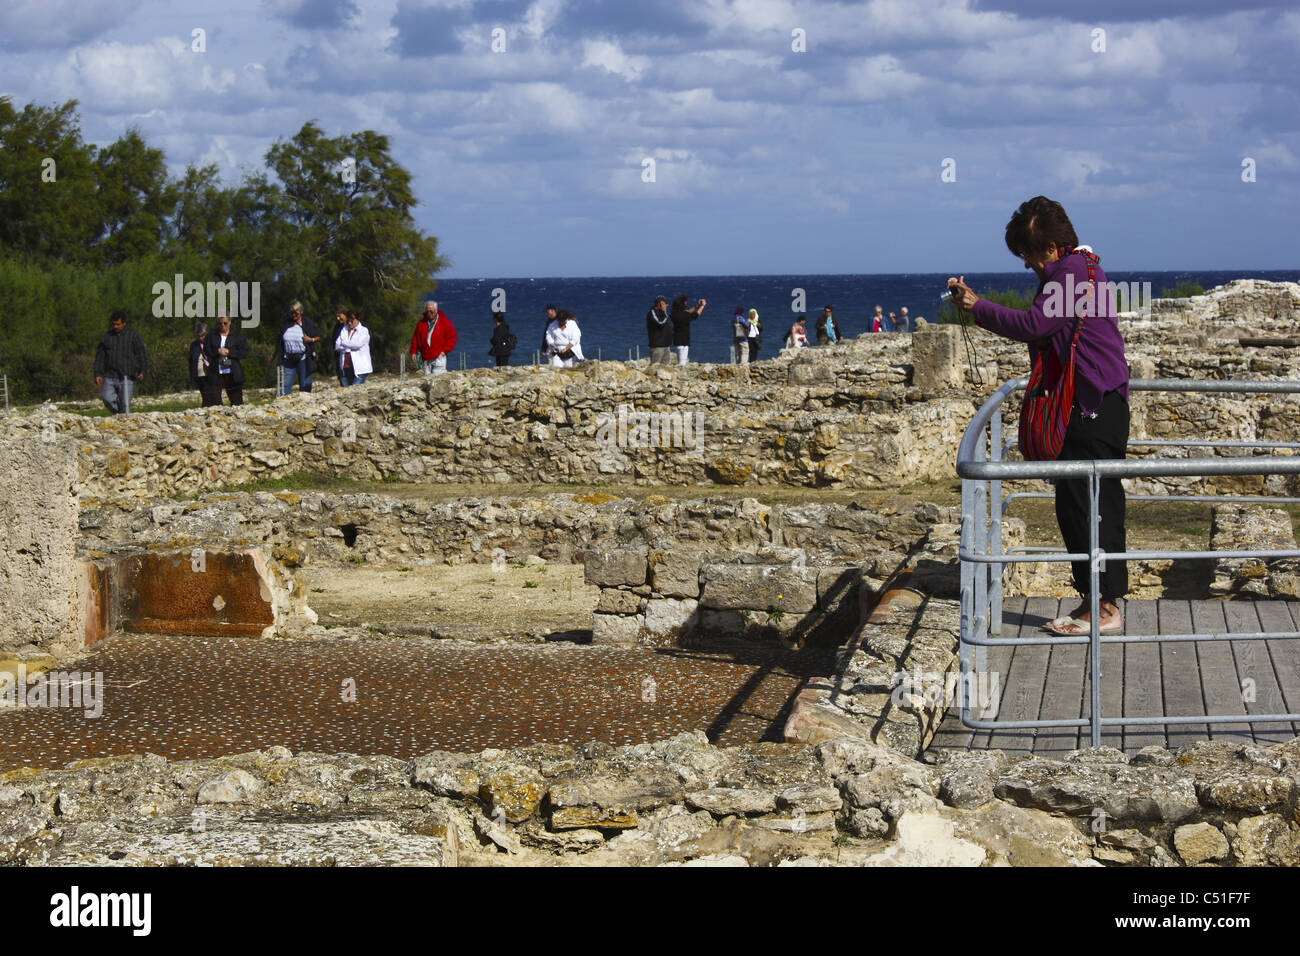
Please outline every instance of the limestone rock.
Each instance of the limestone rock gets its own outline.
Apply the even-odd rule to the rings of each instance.
[[[1232,842],[1232,857],[1236,864],[1242,866],[1285,866],[1292,867],[1300,865],[1300,842],[1281,816],[1272,813],[1245,818],[1238,822],[1236,835]]]
[[[647,553],[632,549],[620,549],[613,551],[593,554],[589,552],[584,562],[585,583],[607,587],[632,587],[645,584],[647,580]]]
[[[603,588],[600,593],[596,609],[597,613],[628,615],[637,614],[642,608],[642,598],[634,592],[617,588]]]
[[[1048,760],[1034,759],[1016,765],[1001,776],[993,789],[995,796],[1021,806],[1092,818],[1100,810],[1109,822],[1120,823],[1147,821],[1181,822],[1196,813],[1199,807],[1192,781],[1174,769],[1124,764],[1062,763]]]
[[[650,556],[651,581],[653,589],[667,597],[696,598],[700,597],[699,570],[699,552],[673,549],[664,551],[653,551]]]
[[[1284,810],[1294,806],[1297,794],[1297,784],[1290,778],[1273,774],[1230,770],[1210,780],[1196,782],[1196,792],[1202,803],[1206,806],[1229,810]]]
[[[1184,862],[1190,865],[1211,861],[1221,861],[1229,855],[1229,843],[1220,830],[1208,823],[1201,822],[1178,827],[1174,832],[1173,838],[1174,847]]]
[[[492,768],[484,773],[478,796],[491,813],[502,812],[508,822],[519,823],[529,818],[538,807],[546,791],[545,784],[540,773],[531,767],[518,764],[505,764]]]
[[[843,802],[837,789],[833,787],[822,787],[802,785],[785,789],[777,795],[777,808],[786,811],[802,810],[808,814],[839,810]]]
[[[630,615],[595,613],[592,619],[592,643],[597,645],[608,644],[634,644],[638,642],[645,624],[645,617],[642,613]]]
[[[994,787],[1000,775],[1011,762],[1001,750],[984,751],[972,750],[952,752],[939,767],[942,775],[939,796],[946,803],[957,808],[972,809],[994,800]]]
[[[805,613],[817,607],[816,570],[777,565],[705,565],[701,572],[703,583],[701,602],[713,608],[765,610],[775,607],[786,613]]]
[[[669,643],[688,635],[695,629],[695,623],[698,616],[698,601],[691,599],[674,599],[666,598],[648,600],[645,611],[645,631],[647,635],[661,643]]]
[[[685,799],[688,806],[707,811],[717,816],[736,815],[748,815],[771,812],[776,809],[776,796],[769,791],[744,788],[711,788],[711,789],[687,793]]]
[[[968,840],[957,836],[955,823],[940,811],[906,813],[897,822],[897,835],[895,841],[883,850],[867,858],[863,865],[876,866],[979,866],[984,864],[988,855],[984,848]]]
[[[437,751],[415,758],[412,779],[415,784],[425,788],[440,796],[455,798],[464,798],[476,796],[481,788],[481,778],[474,768],[472,755],[455,754]]]
[[[218,777],[210,779],[200,787],[197,796],[197,802],[201,804],[219,804],[248,802],[262,790],[262,783],[245,770],[237,769]]]
[[[635,810],[617,807],[605,808],[587,806],[557,808],[552,812],[550,825],[553,830],[581,830],[592,829],[601,830],[634,828],[638,826],[638,819]]]

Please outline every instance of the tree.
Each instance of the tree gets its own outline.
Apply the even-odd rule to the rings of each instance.
[[[265,159],[278,184],[265,193],[279,214],[263,225],[276,256],[272,264],[284,299],[298,298],[322,315],[338,300],[358,308],[372,333],[376,367],[390,362],[421,294],[432,285],[432,275],[446,265],[437,252],[437,240],[420,232],[410,214],[417,201],[410,189],[410,174],[389,156],[389,138],[369,130],[341,137],[327,138],[315,124],[308,121],[290,141],[273,144]]]
[[[101,225],[99,241],[100,257],[103,262],[113,264],[155,253],[160,249],[166,229],[166,217],[169,193],[163,152],[147,146],[137,130],[130,129],[97,156],[97,196]]]
[[[61,261],[88,262],[102,227],[96,194],[95,147],[82,141],[74,99],[54,108],[28,105],[19,113],[8,98],[0,98],[0,254],[46,262]]]

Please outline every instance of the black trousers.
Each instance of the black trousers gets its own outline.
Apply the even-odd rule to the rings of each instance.
[[[1112,391],[1105,395],[1095,418],[1085,417],[1076,403],[1072,412],[1059,460],[1084,460],[1125,458],[1131,418],[1128,404],[1118,392]],[[1089,552],[1090,545],[1088,480],[1076,479],[1056,482],[1056,515],[1066,549],[1072,553]],[[1121,481],[1113,478],[1102,478],[1099,490],[1099,547],[1107,553],[1126,551],[1125,496]],[[1100,574],[1100,600],[1110,602],[1123,597],[1128,591],[1127,562],[1107,560],[1105,568]],[[1089,565],[1086,560],[1071,563],[1075,588],[1086,598],[1090,595]]]

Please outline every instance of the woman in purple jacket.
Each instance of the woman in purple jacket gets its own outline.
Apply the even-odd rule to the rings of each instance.
[[[1054,391],[1068,359],[1078,306],[1089,302],[1078,341],[1075,366],[1074,403],[1059,460],[1124,459],[1129,434],[1128,367],[1113,304],[1107,292],[1107,280],[1089,246],[1079,246],[1077,236],[1062,205],[1040,195],[1022,204],[1006,226],[1005,239],[1008,249],[1036,273],[1041,282],[1029,312],[1014,310],[977,297],[961,278],[948,279],[955,302],[972,313],[976,325],[1002,336],[1029,344],[1031,361],[1041,350],[1044,354],[1044,387]],[[1056,513],[1067,552],[1083,554],[1090,550],[1088,480],[1074,479],[1056,481]],[[1108,554],[1126,550],[1124,491],[1120,479],[1102,478],[1099,497],[1099,547]],[[1108,560],[1100,574],[1099,631],[1113,633],[1124,627],[1117,601],[1128,592],[1127,562]],[[1070,616],[1050,622],[1046,629],[1058,634],[1088,634],[1090,609],[1089,562],[1072,562],[1073,581],[1083,600]],[[1096,288],[1090,295],[1089,260],[1093,265]]]

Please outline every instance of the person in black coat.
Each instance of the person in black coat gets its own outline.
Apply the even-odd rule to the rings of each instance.
[[[216,381],[213,405],[221,405],[221,391],[224,387],[232,405],[243,405],[243,388],[245,377],[242,361],[249,355],[248,342],[240,329],[234,328],[228,316],[221,316],[218,321],[216,330],[208,333],[204,348],[210,363],[208,372]]]
[[[700,317],[707,303],[705,299],[699,298],[694,306],[688,307],[688,296],[682,295],[673,301],[670,317],[673,327],[673,348],[677,355],[679,365],[687,365],[690,340],[690,324]]]
[[[496,366],[509,366],[509,357],[516,344],[516,337],[511,333],[509,325],[505,321],[505,313],[498,311],[493,313],[494,329],[491,339],[491,346],[488,353],[496,358]]]
[[[189,378],[191,385],[200,392],[201,404],[204,408],[220,404],[220,384],[216,377],[215,365],[206,353],[205,342],[210,333],[206,323],[200,322],[195,325],[195,339],[191,344],[189,358]]]
[[[673,327],[669,321],[669,311],[666,298],[660,294],[653,301],[651,310],[647,313],[646,320],[651,364],[668,364],[668,356],[673,343]]]

